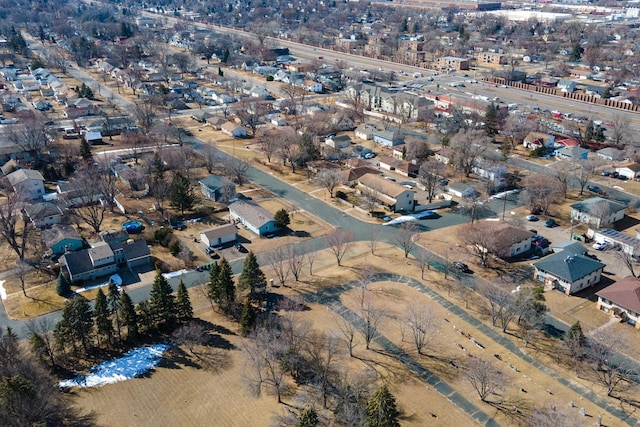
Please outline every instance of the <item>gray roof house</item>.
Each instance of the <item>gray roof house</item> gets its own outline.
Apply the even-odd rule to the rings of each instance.
[[[468,185],[461,182],[453,182],[448,185],[448,192],[452,195],[457,197],[473,199],[477,197],[479,194],[474,188]]]
[[[597,157],[605,160],[614,161],[620,161],[624,160],[625,156],[625,151],[621,150],[614,147],[607,147],[601,149],[596,152]]]
[[[45,246],[51,251],[53,255],[60,255],[66,252],[72,252],[83,248],[83,240],[76,230],[71,226],[59,224],[54,224],[51,228],[43,230],[41,233],[41,237]]]
[[[571,205],[571,219],[576,220],[593,228],[597,229],[614,223],[619,220],[623,219],[626,208],[624,204],[599,197],[593,197]]]
[[[47,202],[43,202],[39,203],[25,205],[23,209],[35,227],[42,228],[50,226],[54,224],[59,224],[62,220],[63,212],[56,204]]]
[[[535,279],[554,289],[558,289],[568,295],[572,294],[599,283],[605,264],[584,255],[569,253],[562,251],[545,258],[533,264],[535,269],[534,276]]]
[[[228,178],[216,175],[211,175],[199,181],[201,191],[203,195],[212,200],[218,202],[225,202],[232,198],[236,191],[236,185],[228,179]]]
[[[200,240],[208,246],[211,247],[222,245],[233,242],[237,240],[237,227],[233,224],[226,224],[207,230],[200,232]]]
[[[399,132],[395,132],[386,130],[373,130],[372,134],[374,142],[379,143],[385,146],[394,146],[399,145],[404,143],[404,138]]]
[[[239,200],[229,205],[230,218],[233,222],[242,224],[248,229],[260,236],[264,234],[278,230],[275,224],[275,220],[272,214],[260,205],[250,200]]]
[[[45,193],[44,186],[44,179],[39,171],[30,169],[19,169],[7,175],[7,177],[14,190],[22,200],[36,200],[42,198]]]

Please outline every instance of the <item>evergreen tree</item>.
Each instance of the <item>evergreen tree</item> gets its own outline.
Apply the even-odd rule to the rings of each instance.
[[[180,211],[183,216],[184,212],[192,209],[196,201],[196,197],[192,186],[187,177],[178,172],[176,172],[173,177],[170,187],[170,206]]]
[[[211,267],[209,276],[208,291],[208,297],[212,302],[220,305],[223,301],[223,291],[220,284],[219,275],[220,271],[220,267],[218,263],[214,263]]]
[[[303,409],[299,415],[296,423],[296,427],[315,427],[319,425],[319,419],[315,409],[308,407]]]
[[[66,323],[64,331],[66,335],[66,340],[71,341],[76,349],[76,343],[80,342],[85,352],[88,350],[88,346],[93,330],[93,315],[91,307],[88,301],[82,297],[76,297],[69,301],[65,306],[62,313],[62,321]]]
[[[290,217],[286,209],[283,208],[279,210],[274,214],[275,226],[279,228],[283,228],[287,227],[290,223]]]
[[[76,92],[77,90],[79,98],[84,98],[93,99],[94,95],[90,87],[85,84],[84,81],[80,87],[76,87]]]
[[[259,290],[266,289],[266,279],[264,274],[260,268],[256,258],[253,252],[249,252],[244,262],[242,271],[238,279],[238,288],[242,290],[249,289],[251,294],[255,294]]]
[[[111,345],[114,331],[107,299],[101,288],[97,293],[94,305],[94,311],[95,323],[99,347],[101,344],[101,337],[105,337],[110,346]]]
[[[121,317],[120,313],[121,303],[121,292],[116,283],[110,280],[108,286],[108,290],[107,299],[109,311],[113,317],[115,321],[116,328],[116,332],[118,336],[118,340],[122,340],[121,333]]]
[[[586,343],[586,339],[581,327],[580,321],[576,321],[567,331],[565,334],[563,341],[570,355],[573,359],[578,360],[583,357]]]
[[[228,261],[224,258],[220,261],[219,279],[220,287],[222,290],[223,302],[226,309],[230,308],[235,302],[236,298],[236,291],[234,282],[233,277],[233,273],[230,265]]]
[[[398,420],[399,414],[394,396],[390,392],[386,384],[383,384],[369,399],[367,403],[366,416],[367,425],[371,427],[400,427],[400,424]]]
[[[224,77],[224,73],[223,71],[219,66],[218,68],[218,75],[222,77],[223,75]]]
[[[29,339],[29,343],[31,352],[41,363],[45,363],[45,359],[49,359],[51,366],[55,366],[55,362],[54,355],[50,348],[47,344],[43,336],[35,332],[33,332]]]
[[[59,274],[56,287],[56,291],[58,295],[62,296],[66,296],[70,294],[71,290],[71,284],[61,271]]]
[[[584,137],[586,141],[593,141],[594,138],[595,128],[593,121],[594,120],[589,120],[586,125],[585,130]]]
[[[138,303],[135,310],[137,314],[139,329],[143,329],[148,332],[154,325],[152,313],[149,301],[145,300]]]
[[[182,280],[180,280],[177,291],[176,302],[176,310],[178,319],[182,321],[191,320],[193,317],[193,311],[188,292]]]
[[[242,336],[245,336],[254,328],[257,317],[257,314],[255,309],[251,303],[247,300],[243,308],[241,316],[239,322],[241,329]]]
[[[81,140],[80,147],[80,156],[85,160],[89,159],[92,155],[91,151],[91,147],[89,143],[84,138]]]
[[[488,135],[492,136],[496,134],[498,130],[497,128],[498,116],[497,118],[498,113],[495,105],[492,101],[487,107],[485,113],[485,129]]]
[[[122,323],[127,329],[127,339],[130,341],[135,341],[137,338],[139,333],[138,322],[138,317],[132,301],[128,294],[123,290],[120,296],[119,307],[119,311],[118,316],[122,319]]]
[[[169,326],[174,324],[176,320],[176,307],[175,298],[173,295],[173,289],[161,272],[158,270],[151,289],[149,302],[150,318],[152,324],[161,326]]]

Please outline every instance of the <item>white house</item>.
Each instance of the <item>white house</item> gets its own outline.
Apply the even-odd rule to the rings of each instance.
[[[617,173],[618,171],[619,175],[625,176],[628,179],[634,179],[640,177],[640,164],[638,163],[633,163],[628,165],[615,168]]]
[[[460,182],[453,182],[448,185],[448,192],[452,195],[456,197],[465,198],[473,198],[477,197],[478,193],[474,188]]]
[[[497,255],[503,258],[510,258],[518,256],[530,250],[534,233],[504,224],[499,224],[494,226],[494,231],[493,235],[495,240],[497,251]]]
[[[236,138],[247,137],[247,131],[245,127],[238,124],[234,122],[229,121],[224,124],[221,127],[222,132],[232,137]]]
[[[358,138],[364,140],[369,140],[373,139],[373,132],[375,129],[374,127],[363,123],[356,128],[354,132],[356,138]]]
[[[624,151],[613,147],[607,147],[596,151],[597,158],[612,161],[620,161],[624,160],[625,156]]]
[[[234,242],[237,240],[237,227],[233,224],[227,224],[203,231],[200,234],[200,240],[208,246],[212,247]]]
[[[623,219],[626,208],[624,204],[599,197],[593,197],[571,205],[571,219],[590,226],[592,228],[597,229],[614,223],[619,220]]]
[[[375,129],[372,133],[374,142],[382,144],[382,145],[391,147],[402,144],[404,143],[404,139],[402,135],[398,132],[386,130],[379,131]]]
[[[28,169],[19,169],[6,176],[15,191],[22,200],[34,200],[41,199],[45,193],[44,186],[44,179],[39,171]]]
[[[231,222],[239,223],[243,225],[251,231],[260,236],[278,230],[275,223],[275,220],[272,214],[260,205],[250,200],[239,200],[229,205],[229,214]]]
[[[633,276],[628,276],[595,293],[598,297],[597,308],[615,317],[632,325],[636,328],[640,328],[640,279]]]
[[[529,132],[523,141],[524,147],[533,150],[540,147],[553,148],[555,143],[555,136],[539,132]]]
[[[303,84],[303,87],[307,90],[311,92],[318,93],[322,93],[323,89],[323,87],[321,83],[313,81],[314,80],[305,80]]]
[[[472,172],[486,179],[493,181],[497,181],[502,175],[507,173],[508,171],[507,167],[503,165],[496,162],[491,161],[484,159],[480,159],[482,160],[477,161],[472,168]]]
[[[565,254],[564,251],[548,256],[533,264],[535,270],[534,275],[535,279],[554,289],[558,289],[568,295],[570,295],[599,283],[605,264],[584,255],[574,254]]]
[[[44,228],[56,224],[60,224],[62,220],[63,214],[59,206],[53,203],[45,202],[38,203],[25,205],[23,210],[27,215],[34,226],[40,228]]]
[[[327,137],[325,140],[325,144],[333,148],[337,149],[341,149],[349,147],[352,143],[351,138],[347,135],[340,135],[338,136]]]

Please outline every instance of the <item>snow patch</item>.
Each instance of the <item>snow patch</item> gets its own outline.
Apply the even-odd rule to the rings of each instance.
[[[107,286],[111,281],[119,287],[121,287],[123,282],[121,277],[117,274],[114,274],[105,282],[77,289],[75,293],[80,293],[93,289],[99,288],[105,286]]]
[[[186,269],[182,269],[174,272],[167,273],[163,273],[162,275],[166,280],[171,279],[171,278],[180,276],[189,272],[190,271]]]
[[[428,210],[423,212],[401,216],[395,219],[383,224],[384,225],[392,225],[399,224],[412,221],[417,221],[415,220],[431,217],[438,215],[434,211]]]
[[[161,359],[163,353],[169,348],[169,344],[154,344],[133,349],[126,353],[121,357],[103,362],[93,367],[90,373],[84,376],[80,375],[75,378],[61,381],[58,386],[62,388],[77,387],[83,388],[90,387],[102,386],[138,377],[152,369],[158,364]]]
[[[5,282],[5,280],[0,280],[0,297],[2,300],[6,300],[7,299],[7,295],[6,291],[3,286]]]

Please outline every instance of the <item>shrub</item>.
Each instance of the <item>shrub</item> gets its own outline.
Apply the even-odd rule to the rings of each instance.
[[[181,248],[181,244],[179,240],[174,240],[169,246],[169,250],[172,256],[177,257],[180,252]]]
[[[347,198],[347,197],[346,193],[340,190],[339,189],[336,193],[336,197],[341,199],[346,200]]]
[[[172,235],[171,237],[172,232],[171,228],[166,227],[168,228],[163,228],[159,229],[154,232],[154,237],[155,241],[165,247],[169,247],[168,246],[171,240]]]

